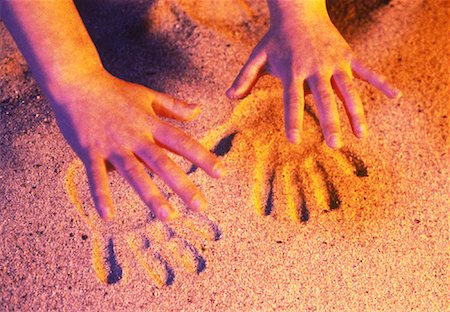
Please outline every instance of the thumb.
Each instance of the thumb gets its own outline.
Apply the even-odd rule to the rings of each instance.
[[[227,97],[231,99],[240,99],[246,97],[250,92],[253,87],[256,83],[266,63],[267,59],[267,55],[263,49],[255,48],[246,63],[243,67],[235,80],[233,84],[226,93]]]
[[[200,113],[200,108],[198,105],[190,104],[166,94],[156,92],[152,102],[152,106],[154,110],[157,115],[181,121],[189,121],[195,119]]]

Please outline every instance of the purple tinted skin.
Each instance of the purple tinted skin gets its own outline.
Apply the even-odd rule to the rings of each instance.
[[[113,219],[114,211],[108,181],[108,168],[114,167],[128,182],[159,219],[166,220],[177,215],[147,173],[146,168],[158,175],[178,194],[191,209],[196,211],[205,208],[206,201],[203,195],[180,168],[168,157],[165,150],[177,153],[195,164],[214,177],[224,176],[225,168],[217,158],[192,138],[177,128],[161,120],[159,116],[185,121],[195,118],[201,112],[198,106],[189,104],[145,87],[118,79],[107,72],[103,67],[97,52],[72,1],[50,0],[42,1],[4,0],[0,2],[1,16],[25,57],[54,111],[60,129],[67,141],[83,162],[86,170],[94,203],[100,216],[105,219]]]

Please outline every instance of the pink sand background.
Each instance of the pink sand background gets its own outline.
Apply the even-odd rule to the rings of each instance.
[[[222,230],[220,241],[207,241],[195,235],[183,234],[203,254],[207,268],[199,274],[189,272],[182,266],[174,264],[175,279],[173,285],[159,288],[119,242],[116,249],[118,260],[129,263],[127,273],[118,283],[107,285],[98,281],[91,262],[93,235],[68,198],[64,182],[66,172],[75,156],[60,134],[51,111],[4,26],[0,23],[0,100],[1,104],[0,203],[0,306],[2,310],[131,311],[207,310],[264,311],[273,310],[316,311],[443,311],[449,308],[449,212],[450,202],[449,163],[449,1],[397,1],[377,8],[348,1],[332,6],[332,16],[358,55],[403,91],[403,99],[390,101],[364,83],[357,84],[365,106],[371,136],[361,142],[352,137],[347,123],[343,121],[346,147],[364,160],[369,176],[362,179],[345,173],[345,169],[328,154],[320,153],[321,137],[313,122],[305,121],[309,131],[308,149],[288,145],[282,138],[281,101],[277,102],[280,86],[274,79],[266,78],[256,88],[251,103],[260,109],[246,111],[258,122],[238,125],[232,149],[224,158],[229,171],[227,178],[216,182],[199,171],[190,176],[207,196],[210,204],[206,213]],[[202,105],[203,112],[199,119],[182,127],[199,140],[229,121],[235,104],[225,99],[224,92],[267,27],[267,13],[263,1],[251,5],[251,18],[235,3],[230,1],[227,14],[221,14],[218,23],[208,22],[217,16],[205,0],[205,9],[190,1],[134,1],[79,2],[79,7],[107,68],[119,77],[144,84]],[[292,222],[283,209],[288,205],[281,169],[288,162],[301,175],[306,157],[320,160],[341,197],[341,208],[325,212],[312,194],[305,191],[310,213],[309,222]],[[256,212],[253,194],[258,157],[254,155],[255,139],[266,140],[277,137],[271,160],[263,163],[262,172],[275,172],[273,213],[265,217]],[[128,228],[144,210],[130,188],[114,173],[111,180],[119,213],[118,228]],[[84,208],[92,214],[92,205],[86,191],[87,185],[82,178],[77,182]],[[308,190],[306,182],[296,186]],[[189,164],[177,159],[187,169]]]

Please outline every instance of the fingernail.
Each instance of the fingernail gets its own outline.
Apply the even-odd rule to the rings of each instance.
[[[244,92],[243,90],[239,90],[234,87],[231,87],[226,93],[227,97],[232,100],[238,100],[243,98],[244,97],[243,92]]]
[[[226,175],[226,171],[227,172],[225,167],[221,162],[217,162],[213,168],[213,171],[214,177],[219,178],[220,178]]]
[[[226,92],[226,96],[231,99],[235,99],[235,89],[232,87],[230,87]]]
[[[98,213],[101,219],[105,221],[109,221],[110,219],[109,214],[106,212],[100,212]]]
[[[389,97],[387,98],[394,99],[398,99],[402,96],[402,92],[399,89],[393,88],[390,90],[389,90],[387,94],[385,94]]]
[[[168,218],[169,214],[168,210],[169,212],[169,207],[165,205],[163,206],[161,206],[159,210],[158,218],[162,221],[166,221]]]
[[[189,205],[190,208],[195,211],[203,211],[206,207],[206,202],[203,198],[202,196],[197,194],[192,199]]]
[[[107,208],[104,210],[99,211],[99,214],[102,219],[106,221],[110,221],[114,219],[114,209],[110,208]]]
[[[358,138],[362,138],[366,137],[368,133],[368,129],[367,125],[363,124],[364,125],[359,125],[356,130],[356,135]]]
[[[293,130],[289,130],[287,136],[289,141],[294,144],[299,144],[300,142],[300,134],[299,130],[295,129],[291,129]]]
[[[342,145],[342,140],[341,140],[339,135],[337,134],[333,134],[329,136],[327,142],[328,146],[334,149],[337,149],[341,147]]]

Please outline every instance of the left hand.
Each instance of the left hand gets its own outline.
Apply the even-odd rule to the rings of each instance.
[[[190,136],[158,117],[165,117],[183,121],[194,119],[200,111],[198,106],[189,104],[145,87],[116,78],[101,67],[85,75],[79,75],[75,81],[62,81],[53,85],[48,97],[55,113],[60,129],[67,141],[85,165],[93,199],[99,215],[105,220],[112,219],[114,214],[113,203],[109,188],[107,167],[116,169],[134,189],[144,202],[153,212],[158,219],[165,221],[177,216],[178,212],[168,202],[146,171],[146,167],[157,175],[175,191],[191,210],[198,211],[204,209],[207,204],[206,199],[194,183],[190,181],[184,172],[165,152],[168,151],[184,157],[203,169],[212,177],[218,178],[225,174],[225,168],[217,158]]]

